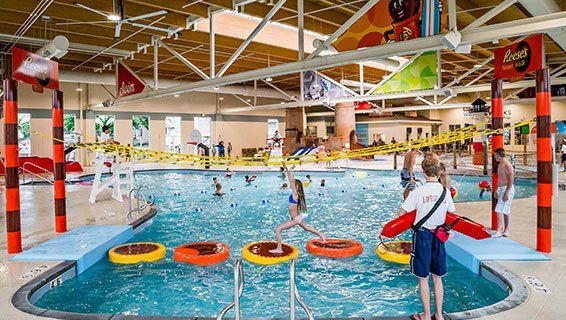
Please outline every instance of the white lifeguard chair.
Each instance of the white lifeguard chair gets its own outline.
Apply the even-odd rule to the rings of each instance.
[[[112,197],[118,201],[123,202],[122,196],[128,194],[133,187],[133,177],[134,179],[132,162],[117,162],[118,158],[116,156],[116,161],[104,161],[107,160],[111,160],[104,155],[100,155],[94,160],[96,169],[89,199],[90,203],[95,203],[97,197],[100,193],[108,188],[112,188]],[[110,168],[111,172],[111,176],[106,180],[102,182],[102,175],[107,168]]]

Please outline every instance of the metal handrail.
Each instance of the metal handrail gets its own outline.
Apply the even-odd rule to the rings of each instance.
[[[126,215],[128,219],[132,219],[132,214],[135,210],[139,216],[143,210],[149,206],[153,205],[155,202],[155,197],[152,191],[147,187],[147,186],[143,185],[136,188],[132,188],[129,192],[128,197],[129,201],[128,202],[128,211]],[[132,210],[132,197],[135,191],[136,203],[136,208]],[[145,195],[142,191],[143,189],[147,189],[150,197],[150,201],[148,201]],[[140,205],[140,201],[143,197],[143,204]]]
[[[25,169],[22,165],[22,172],[27,173],[31,174],[30,175],[31,184],[33,185],[34,182],[33,177],[35,176],[48,183],[53,184],[53,181],[50,180],[42,176],[27,169]],[[22,175],[22,181],[24,185],[26,183],[25,178],[25,174]]]
[[[292,259],[290,263],[290,286],[289,284],[290,290],[290,320],[295,320],[295,299],[307,314],[309,320],[314,320],[314,317],[312,311],[306,304],[302,299],[296,286],[295,271],[295,267],[296,259]]]
[[[36,173],[35,173],[28,169],[26,169],[26,166],[31,166],[38,169],[43,170],[44,173],[53,175],[54,177],[54,173],[50,171],[45,168],[35,164],[31,162],[25,162],[21,167],[23,172],[26,172],[30,174],[31,180],[31,184],[33,184],[34,183],[33,178],[34,175],[44,181],[49,182],[47,183],[53,184],[53,181],[50,180],[43,177]],[[24,184],[25,182],[25,175],[22,175],[22,178]],[[71,183],[72,182],[65,178],[65,182],[67,183]]]
[[[234,267],[234,301],[225,306],[218,315],[216,319],[221,320],[228,311],[234,306],[234,320],[240,320],[240,298],[243,294],[244,284],[245,281],[244,276],[243,267],[240,259],[236,259]]]

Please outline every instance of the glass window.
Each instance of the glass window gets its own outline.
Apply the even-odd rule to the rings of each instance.
[[[211,147],[211,143],[210,139],[211,135],[211,118],[209,117],[195,117],[194,120],[194,128],[200,132],[202,136],[202,143],[210,148]]]
[[[31,128],[31,115],[27,113],[18,114],[18,140],[19,156],[31,156],[31,136],[30,132]]]
[[[75,133],[76,123],[76,116],[73,114],[65,114],[64,117],[64,139],[66,143],[74,143],[78,141],[77,136]],[[76,150],[74,150],[69,154],[67,156],[69,161],[70,160],[76,160]]]
[[[116,139],[115,134],[114,126],[115,122],[115,116],[109,115],[96,115],[95,118],[95,124],[96,136],[99,138],[102,132],[102,128],[105,126],[108,126],[110,131],[109,135],[111,139]]]
[[[167,152],[181,153],[181,117],[165,117],[165,129],[166,133],[165,137],[166,141],[165,142]]]
[[[145,149],[149,149],[150,145],[150,116],[132,116],[133,141],[133,147]]]

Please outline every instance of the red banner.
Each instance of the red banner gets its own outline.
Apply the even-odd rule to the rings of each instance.
[[[140,93],[145,89],[145,85],[143,81],[131,70],[125,65],[118,61],[117,66],[117,98],[128,96]]]
[[[528,37],[524,40],[506,47],[495,50],[494,54],[495,58],[494,66],[495,70],[495,77],[498,79],[502,79],[509,78],[510,82],[521,80],[523,79],[525,74],[542,68],[544,56],[543,37],[542,33]]]
[[[12,48],[12,68],[13,72],[12,77],[15,80],[30,84],[37,87],[42,87],[57,90],[59,89],[58,68],[58,63],[30,52],[14,47]]]

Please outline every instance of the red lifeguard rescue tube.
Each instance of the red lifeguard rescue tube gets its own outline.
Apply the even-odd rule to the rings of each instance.
[[[453,226],[453,230],[457,231],[475,239],[479,240],[492,237],[486,230],[484,226],[470,219],[451,213],[447,213],[445,223],[452,224],[457,220],[459,221]],[[411,228],[416,216],[416,211],[413,211],[389,222],[385,225],[381,233],[382,237],[392,238]]]

